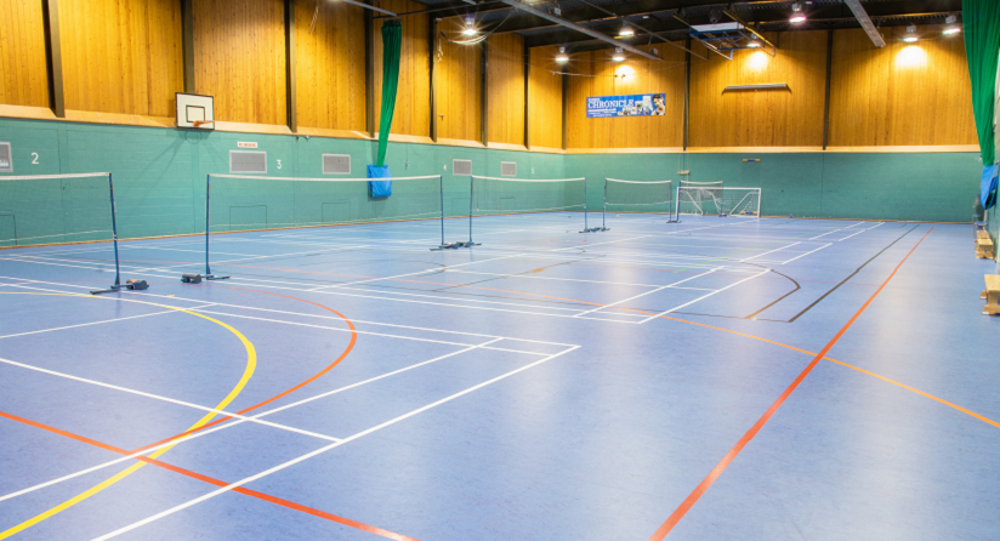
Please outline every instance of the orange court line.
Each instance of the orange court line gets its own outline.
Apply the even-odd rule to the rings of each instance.
[[[648,541],[662,541],[726,469],[747,444],[752,440],[795,390],[875,299],[934,228],[933,225],[901,261],[887,278],[851,318],[802,371],[747,432],[739,440],[693,491],[654,533]]]
[[[351,330],[351,338],[348,345],[338,358],[322,370],[309,378],[290,388],[261,402],[236,412],[237,415],[242,415],[281,398],[297,390],[314,381],[328,372],[342,361],[353,349],[357,341],[357,334],[356,329],[352,322],[342,314],[324,305],[307,300],[271,292],[222,286],[212,286],[204,283],[204,287],[217,287],[258,293],[282,297],[307,303],[322,308],[335,314],[346,322]],[[132,450],[130,454],[142,451],[184,437],[235,418],[231,416],[224,416],[202,426]]]
[[[236,492],[291,509],[295,510],[397,541],[418,541],[413,538],[409,537],[333,514],[240,486],[231,489]],[[0,417],[18,422],[106,450],[126,456],[134,453],[89,438],[5,412],[0,411]],[[230,483],[210,477],[155,459],[139,455],[136,459],[167,470],[220,487],[227,487]]]

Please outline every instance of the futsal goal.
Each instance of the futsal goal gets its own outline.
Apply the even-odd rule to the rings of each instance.
[[[760,217],[761,188],[734,187],[724,187],[722,181],[710,182],[698,182],[682,181],[677,191],[677,215],[723,216]]]

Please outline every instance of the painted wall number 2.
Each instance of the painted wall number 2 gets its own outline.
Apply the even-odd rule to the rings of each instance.
[[[282,169],[282,163],[281,159],[277,159],[277,169]]]
[[[31,154],[33,158],[32,162],[31,163],[35,165],[39,164],[39,156],[37,152],[32,152]]]

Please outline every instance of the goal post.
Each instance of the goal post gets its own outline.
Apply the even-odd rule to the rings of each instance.
[[[722,181],[700,183],[683,181],[678,189],[677,200],[677,214],[695,215],[756,217],[760,217],[761,188],[745,187],[724,187]]]

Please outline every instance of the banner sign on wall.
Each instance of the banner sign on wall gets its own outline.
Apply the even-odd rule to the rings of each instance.
[[[644,94],[617,96],[610,96],[588,97],[587,102],[587,118],[603,118],[629,116],[665,116],[665,94],[661,93],[652,94]]]

